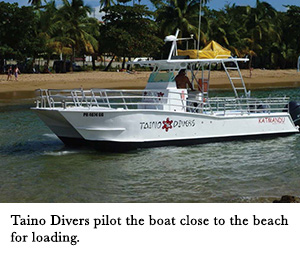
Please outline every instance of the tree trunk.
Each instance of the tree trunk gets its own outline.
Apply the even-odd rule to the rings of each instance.
[[[92,68],[94,72],[96,69],[96,64],[95,63],[97,55],[95,53],[93,54],[92,55]]]
[[[46,59],[47,65],[48,67],[50,62],[50,57],[51,57],[49,53],[47,56],[47,61]]]
[[[113,55],[112,58],[109,63],[105,68],[104,71],[108,71],[108,70],[110,67],[115,57],[115,55]]]
[[[125,69],[125,65],[126,61],[125,57],[123,57],[122,68],[120,69]]]
[[[63,64],[62,69],[62,73],[66,73],[66,58],[67,58],[65,54],[63,57]]]
[[[130,70],[132,66],[133,65],[129,65],[128,63],[127,68],[127,70]],[[128,61],[131,61],[131,57],[128,57]]]
[[[0,58],[0,73],[5,73],[6,69],[5,71],[5,64],[6,66],[5,59]]]
[[[29,73],[34,73],[35,59],[36,59],[34,55],[33,58],[33,59],[30,65],[31,65],[29,71],[31,72]],[[26,66],[26,68],[27,68],[27,67]]]
[[[70,70],[72,73],[74,69],[73,68],[74,59],[75,55],[75,49],[76,48],[72,47],[72,51],[71,62]]]

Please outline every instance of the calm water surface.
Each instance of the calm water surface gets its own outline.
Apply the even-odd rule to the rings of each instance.
[[[274,199],[286,194],[300,196],[300,134],[287,137],[262,140],[212,143],[186,147],[167,147],[139,150],[121,154],[107,153],[101,153],[93,150],[71,149],[64,146],[60,141],[39,119],[29,108],[33,105],[32,99],[20,98],[20,93],[17,100],[2,96],[0,102],[0,202],[270,202]],[[284,94],[298,100],[300,96],[300,89],[277,89],[279,90],[251,92],[253,96],[265,96],[269,94],[275,96]]]

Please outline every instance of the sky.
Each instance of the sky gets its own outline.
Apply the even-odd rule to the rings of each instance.
[[[218,0],[210,0],[210,2],[208,5],[210,8],[218,10],[223,8],[225,4],[248,5],[254,7],[256,3],[256,0],[224,0],[226,1]],[[281,11],[285,11],[286,8],[282,5],[300,5],[298,0],[283,0],[285,1],[277,0],[265,0],[265,2],[267,2],[271,4],[276,10]],[[99,10],[99,4],[100,0],[84,0],[85,4],[91,6],[89,7],[95,8],[95,17],[99,18],[100,17]],[[28,5],[28,0],[4,0],[4,2],[10,2],[8,3],[18,2],[20,6],[21,5]],[[150,1],[148,0],[141,0],[141,4],[151,5]],[[58,4],[62,1],[56,0],[57,4]]]

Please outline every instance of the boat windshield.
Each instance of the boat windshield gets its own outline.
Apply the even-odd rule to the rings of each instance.
[[[174,81],[174,79],[175,77],[173,72],[171,71],[169,72],[155,72],[151,73],[148,81],[149,83],[152,82],[170,82]]]

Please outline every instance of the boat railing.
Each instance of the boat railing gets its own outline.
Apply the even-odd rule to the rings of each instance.
[[[118,90],[98,89],[82,90],[84,89],[62,90],[56,90],[52,89],[44,90],[40,89],[37,97],[36,104],[36,108],[47,108],[51,109],[60,108],[64,109],[71,108],[99,108],[103,109],[134,110],[138,109],[153,110],[176,111],[195,113],[226,115],[239,114],[282,112],[288,111],[288,106],[289,98],[285,97],[277,98],[247,98],[221,97],[203,98],[203,96],[193,96],[193,99],[190,99],[182,93],[176,90],[168,90],[166,93],[159,90]]]

